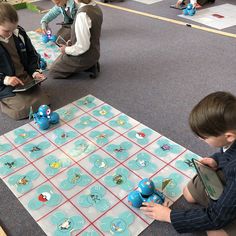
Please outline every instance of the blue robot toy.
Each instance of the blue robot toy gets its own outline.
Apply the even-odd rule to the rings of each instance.
[[[138,185],[138,190],[130,192],[128,196],[128,200],[129,204],[136,208],[140,208],[141,207],[143,202],[153,202],[159,204],[163,204],[165,200],[163,193],[162,193],[156,189],[155,188],[153,181],[147,178],[141,180]]]
[[[38,125],[41,130],[45,130],[49,128],[50,126],[50,124],[57,124],[59,121],[59,117],[58,113],[54,112],[53,113],[49,107],[50,106],[45,105],[41,105],[36,113],[33,114],[34,119],[36,124]]]
[[[47,63],[45,59],[41,57],[40,58],[40,68],[41,70],[45,70],[47,67]]]
[[[183,10],[183,14],[186,15],[192,16],[195,15],[196,11],[196,8],[193,7],[193,4],[189,3],[186,8],[186,9]]]
[[[42,42],[45,43],[49,42],[50,41],[55,42],[57,38],[57,36],[56,35],[52,35],[52,31],[51,30],[47,30],[45,35],[44,33],[42,36]]]

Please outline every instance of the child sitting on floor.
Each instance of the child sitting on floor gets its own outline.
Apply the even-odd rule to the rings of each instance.
[[[31,42],[24,29],[18,25],[18,16],[14,7],[8,3],[0,3],[0,53],[1,57],[0,62],[0,103],[2,112],[5,113],[12,118],[16,120],[26,118],[28,117],[31,107],[36,111],[41,104],[49,104],[49,98],[42,90],[40,86],[36,86],[24,92],[16,93],[13,92],[15,86],[22,85],[35,79],[39,80],[44,78],[44,76],[40,71],[40,64],[39,66],[40,59],[39,55],[36,51]]]
[[[195,176],[184,189],[183,194],[186,200],[191,203],[199,203],[203,207],[186,210],[170,209],[169,207],[152,203],[142,203],[146,206],[140,209],[150,217],[157,220],[171,223],[176,230],[180,233],[185,233],[197,231],[207,231],[207,236],[232,236],[236,235],[236,97],[228,92],[216,92],[207,96],[198,103],[193,109],[189,117],[189,123],[192,131],[209,145],[215,147],[220,147],[221,151],[209,157],[204,157],[201,162],[215,170],[224,185],[224,190],[218,200],[212,200],[207,195],[204,187],[198,176]]]
[[[190,3],[193,5],[193,8],[198,8],[208,3],[213,3],[216,1],[214,0],[178,0],[176,3],[176,4],[169,6],[172,8],[180,9],[181,10],[186,8],[189,2]]]
[[[101,27],[103,19],[103,15],[101,10],[94,0],[74,0],[79,6],[76,17],[72,26],[71,33],[71,37],[70,41],[71,45],[61,45],[60,50],[62,54],[59,56],[50,68],[48,75],[48,78],[59,79],[64,79],[75,73],[78,73],[87,70],[92,71],[98,69],[98,61],[100,57],[100,41]]]

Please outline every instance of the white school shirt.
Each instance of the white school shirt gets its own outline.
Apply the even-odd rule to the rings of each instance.
[[[76,56],[80,55],[84,53],[89,49],[90,45],[90,36],[91,38],[90,30],[92,23],[91,25],[91,20],[88,15],[84,12],[80,12],[82,13],[78,13],[75,20],[75,26],[76,42],[75,44],[71,46],[67,46],[65,49],[65,53],[69,55]],[[82,8],[82,7],[86,5],[90,5],[94,6],[96,5],[95,1],[92,0],[89,4],[80,3],[78,9],[78,10]]]

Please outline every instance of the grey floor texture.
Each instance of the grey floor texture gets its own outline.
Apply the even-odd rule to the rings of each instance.
[[[51,95],[52,109],[56,109],[86,95],[91,94],[108,103],[116,108],[192,151],[202,156],[206,156],[217,150],[209,147],[193,135],[188,126],[188,115],[194,105],[202,98],[212,92],[220,90],[229,91],[236,94],[236,56],[235,52],[236,46],[236,39],[182,26],[102,6],[104,17],[101,40],[101,72],[98,78],[94,80],[83,74],[73,76],[65,80],[47,80],[43,85],[46,91]],[[2,181],[0,179],[0,223],[10,236],[41,236],[45,235],[41,229]],[[174,0],[166,0],[156,4],[146,5],[130,1],[112,3],[112,4],[177,19],[178,12],[168,7]],[[145,236],[164,235],[173,236],[179,235],[170,224],[155,222],[139,235]],[[27,31],[34,30],[39,27],[39,22],[42,15],[25,10],[18,11],[20,23]],[[12,130],[28,122],[27,120],[15,121],[0,113],[0,135]],[[173,208],[185,208],[196,207],[189,204],[181,197],[173,206]],[[200,236],[207,235],[203,232],[182,234],[188,236]],[[215,4],[226,3],[236,4],[233,0],[221,0]],[[236,33],[235,26],[224,30],[232,33]],[[42,3],[45,8],[52,6],[49,0]],[[58,19],[50,26],[56,31],[55,23],[62,20]]]

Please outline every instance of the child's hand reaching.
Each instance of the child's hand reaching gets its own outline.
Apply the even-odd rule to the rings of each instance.
[[[207,157],[205,157],[200,160],[201,163],[210,167],[215,170],[217,170],[217,163],[213,158]]]
[[[18,77],[14,76],[6,76],[5,80],[4,78],[4,83],[5,85],[9,85],[13,87],[14,87],[20,84],[20,85],[24,85],[24,84]]]
[[[145,202],[143,203],[144,207],[141,207],[140,210],[144,212],[143,213],[153,219],[166,222],[171,222],[170,218],[170,214],[171,210],[169,207],[162,205],[151,202]]]

